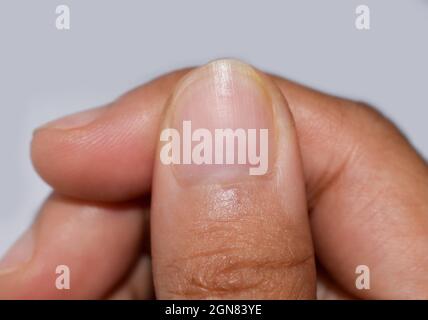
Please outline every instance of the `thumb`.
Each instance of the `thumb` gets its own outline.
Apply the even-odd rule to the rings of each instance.
[[[254,299],[315,298],[315,269],[313,251],[308,221],[302,167],[295,129],[287,103],[279,91],[269,79],[245,64],[236,61],[220,60],[194,70],[180,81],[168,103],[161,133],[161,142],[158,147],[153,184],[151,222],[153,269],[156,294],[159,299],[178,298],[234,298]]]

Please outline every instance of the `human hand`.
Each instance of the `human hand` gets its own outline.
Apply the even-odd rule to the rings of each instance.
[[[267,75],[238,62],[221,60],[196,69],[177,71],[134,90],[109,105],[51,123],[35,131],[32,146],[32,160],[38,172],[56,191],[44,204],[31,229],[0,264],[0,298],[149,298],[153,297],[152,274],[157,298],[245,298],[278,299],[315,298],[318,287],[318,298],[354,298],[377,299],[400,298],[428,298],[428,166],[391,122],[366,105],[323,94],[278,77]],[[175,167],[162,165],[159,158],[159,131],[189,117],[196,123],[210,127],[231,125],[269,128],[269,169],[265,176],[251,176],[238,168],[196,168],[192,165]],[[368,291],[355,288],[355,267],[366,264],[370,269],[371,286]],[[71,271],[71,290],[57,290],[55,267],[66,264]],[[145,200],[151,192],[150,214],[151,252],[148,240],[149,203]],[[151,270],[149,256],[154,260]]]

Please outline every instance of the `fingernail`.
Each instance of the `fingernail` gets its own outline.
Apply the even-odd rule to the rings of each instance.
[[[212,183],[232,182],[255,176],[262,176],[269,173],[269,160],[272,154],[272,140],[274,128],[273,119],[273,111],[271,99],[263,80],[253,68],[243,63],[232,60],[218,60],[198,69],[188,76],[180,83],[171,100],[170,121],[172,127],[180,136],[180,152],[174,154],[173,171],[178,181],[196,184],[205,182]],[[166,134],[161,139],[167,141]]]
[[[13,270],[21,266],[30,260],[32,256],[34,244],[33,231],[30,229],[23,234],[12,246],[0,260],[0,273],[5,273]]]
[[[75,113],[61,118],[56,120],[51,121],[42,126],[37,129],[47,128],[64,129],[62,130],[77,128],[82,127],[89,124],[101,116],[104,112],[106,108],[104,107],[95,108]]]

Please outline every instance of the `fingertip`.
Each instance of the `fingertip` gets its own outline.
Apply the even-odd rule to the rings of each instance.
[[[81,199],[101,201],[122,201],[132,199],[148,191],[150,186],[155,142],[152,136],[156,130],[156,115],[146,108],[142,108],[132,100],[120,100],[102,113],[100,117],[80,127],[63,127],[71,124],[75,124],[74,120],[60,120],[59,128],[56,121],[38,129],[34,132],[31,144],[31,157],[35,169],[42,178],[58,192]],[[99,111],[95,112],[100,115]]]
[[[146,149],[138,139],[138,128],[130,128],[125,124],[120,124],[114,119],[110,119],[106,125],[92,125],[82,129],[73,129],[65,130],[53,128],[43,128],[36,131],[31,142],[31,157],[34,168],[41,178],[58,192],[78,199],[113,202],[129,200],[137,197],[149,190],[151,179],[151,158],[153,151],[148,143]]]
[[[187,70],[181,70],[161,77],[124,95],[106,107],[97,108],[60,119],[49,123],[35,130],[31,144],[31,157],[35,169],[45,181],[60,193],[81,199],[107,201],[122,201],[135,198],[149,191],[152,177],[153,159],[160,116],[165,102],[175,84]]]

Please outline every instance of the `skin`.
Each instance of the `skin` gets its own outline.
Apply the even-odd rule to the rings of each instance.
[[[54,189],[53,195],[45,201],[32,228],[35,241],[31,260],[8,272],[0,272],[0,298],[134,299],[161,298],[238,298],[311,299],[317,297],[321,299],[428,299],[428,165],[392,123],[372,108],[364,104],[324,94],[284,79],[255,70],[267,91],[276,101],[279,146],[290,148],[288,155],[277,156],[277,169],[270,179],[239,182],[232,187],[176,185],[173,174],[159,164],[158,152],[159,132],[174,111],[170,98],[180,87],[181,80],[195,70],[181,70],[161,77],[130,92],[107,106],[97,109],[83,124],[75,125],[71,120],[48,124],[35,131],[31,147],[32,160],[37,171]],[[236,190],[231,206],[237,217],[226,223],[209,217],[213,207],[222,208],[221,190]],[[56,290],[53,285],[56,277],[55,266],[66,263],[72,270],[72,290]],[[357,290],[355,286],[355,267],[362,264],[371,267],[371,290]],[[147,198],[152,191],[150,215]],[[171,218],[164,216],[172,210],[177,213]],[[149,257],[153,258],[152,270]]]

